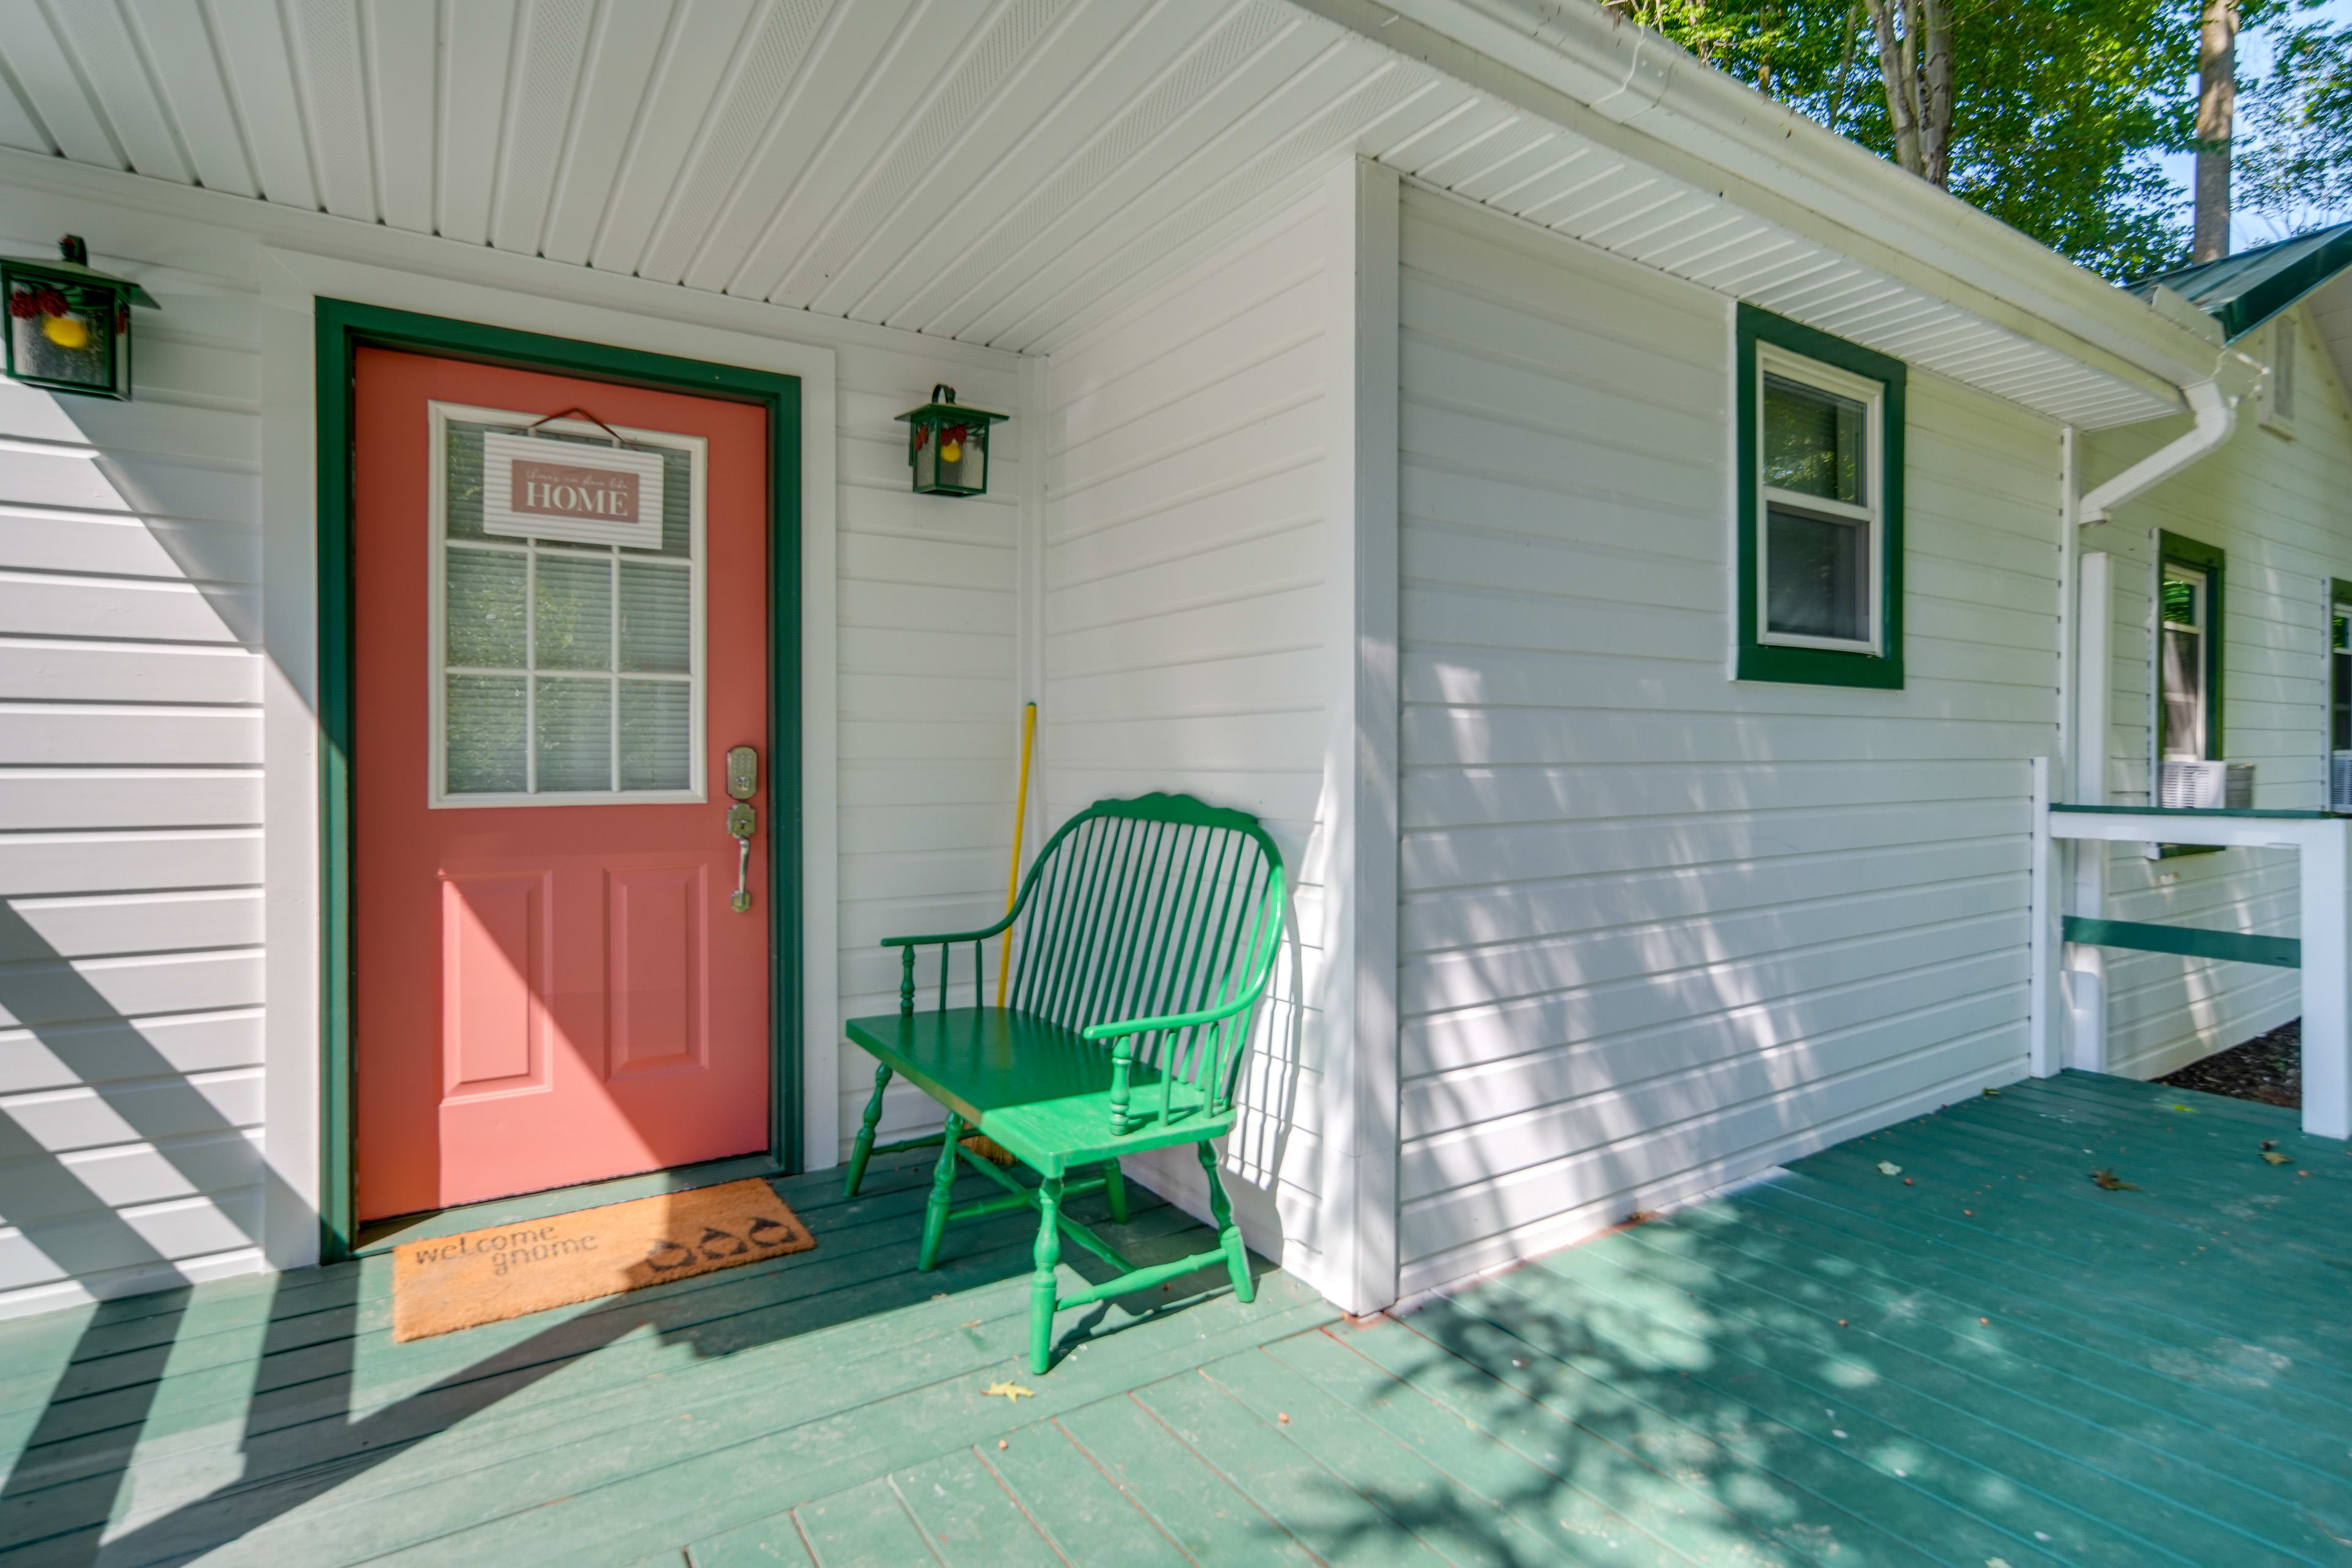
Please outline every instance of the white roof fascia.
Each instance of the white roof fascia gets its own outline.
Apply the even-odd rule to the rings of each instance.
[[[2218,324],[2199,310],[2182,314],[2122,290],[2005,224],[1701,62],[1662,37],[1583,0],[1291,0],[1377,43],[1750,211],[1963,310],[2181,405],[2181,388],[2212,378],[2222,338]]]

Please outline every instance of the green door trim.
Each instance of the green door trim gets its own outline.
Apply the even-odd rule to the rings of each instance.
[[[379,347],[748,403],[766,410],[770,429],[768,489],[771,626],[770,800],[771,926],[771,1043],[770,1160],[782,1171],[801,1167],[803,793],[800,655],[801,558],[801,381],[792,376],[521,331],[320,297],[314,310],[318,473],[319,718],[323,735],[320,769],[321,940],[320,1221],[322,1262],[352,1258],[356,1239],[352,1039],[352,900],[350,836],[353,646],[352,616],[352,399],[356,352]]]

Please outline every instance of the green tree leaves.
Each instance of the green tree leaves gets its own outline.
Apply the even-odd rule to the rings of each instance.
[[[2164,174],[2158,155],[2189,149],[2192,134],[2200,5],[2194,0],[1951,0],[1952,104],[1948,188],[2092,269],[2122,279],[2176,266],[2188,249],[2189,206]],[[1892,160],[1897,149],[1867,0],[1605,0],[1611,10],[1663,33],[1706,60]],[[2352,200],[2352,31],[2313,25],[2291,35],[2278,70],[2253,93],[2261,108],[2236,140],[2252,205],[2272,215]],[[2303,11],[2305,0],[2244,0],[2245,28]],[[1902,20],[1925,22],[1924,0],[1886,0],[1913,9]]]

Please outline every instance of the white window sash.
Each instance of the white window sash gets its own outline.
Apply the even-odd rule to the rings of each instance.
[[[1885,633],[1885,466],[1884,417],[1885,383],[1855,375],[1769,343],[1758,342],[1755,349],[1754,388],[1757,508],[1748,525],[1753,531],[1756,580],[1755,626],[1759,645],[1883,655]],[[1775,631],[1771,628],[1769,601],[1770,572],[1769,511],[1775,505],[1867,527],[1865,623],[1872,635],[1863,639],[1832,638]],[[1861,506],[1768,486],[1761,478],[1767,432],[1765,378],[1768,374],[1863,403],[1866,412],[1864,439],[1867,505]]]
[[[2156,663],[2154,685],[2157,695],[2159,722],[2155,737],[2159,762],[2206,761],[2210,693],[2207,689],[2208,647],[2205,639],[2210,635],[2209,575],[2203,571],[2176,563],[2159,560],[2158,574],[2158,632],[2154,651]],[[2193,700],[2190,732],[2192,755],[2165,755],[2162,720],[2174,691],[2167,682],[2166,636],[2167,632],[2194,639],[2187,671]],[[2162,584],[2168,577],[2191,584],[2194,624],[2177,622],[2163,616]]]

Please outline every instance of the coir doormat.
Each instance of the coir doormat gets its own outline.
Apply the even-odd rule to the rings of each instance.
[[[403,1244],[394,1250],[394,1339],[404,1342],[813,1248],[816,1242],[805,1226],[763,1180],[752,1178],[716,1186],[668,1194],[455,1236]]]

